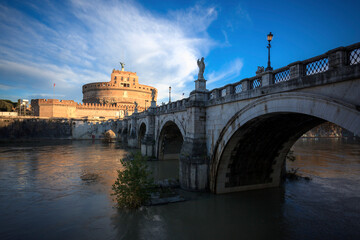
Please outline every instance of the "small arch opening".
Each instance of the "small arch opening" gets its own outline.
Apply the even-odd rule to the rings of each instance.
[[[140,126],[138,134],[138,147],[141,148],[141,143],[144,141],[146,132],[146,127],[145,123],[142,123]]]

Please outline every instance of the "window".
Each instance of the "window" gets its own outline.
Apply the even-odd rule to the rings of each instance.
[[[121,80],[123,80],[123,77],[121,77]]]
[[[114,79],[115,80],[118,78],[115,76]]]
[[[133,82],[135,82],[135,78],[133,78]]]

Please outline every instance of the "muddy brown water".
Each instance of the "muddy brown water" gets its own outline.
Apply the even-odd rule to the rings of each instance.
[[[311,177],[311,181],[288,181],[278,188],[252,191],[221,195],[214,195],[209,193],[181,192],[188,200],[184,202],[159,206],[145,207],[137,211],[116,210],[110,194],[111,186],[116,177],[116,170],[121,168],[120,159],[129,151],[117,143],[105,144],[101,142],[81,141],[49,141],[14,143],[0,143],[0,239],[229,239],[360,239],[360,144],[338,139],[300,139],[293,147],[296,161],[288,164],[288,168],[298,168],[301,174]],[[148,163],[157,179],[173,177],[178,175],[178,161],[158,161]],[[98,177],[93,181],[80,179],[83,174],[94,174]]]

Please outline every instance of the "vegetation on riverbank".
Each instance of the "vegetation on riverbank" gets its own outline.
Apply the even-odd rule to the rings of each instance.
[[[113,193],[111,195],[115,196],[118,209],[119,208],[136,209],[149,202],[151,197],[151,195],[154,191],[154,179],[150,176],[151,172],[147,169],[146,158],[141,156],[139,152],[120,160],[124,168],[123,170],[117,170],[118,176],[115,182],[112,186]]]
[[[299,168],[292,168],[288,170],[287,169],[285,176],[285,178],[291,181],[303,179],[307,180],[311,180],[311,178],[309,177],[305,177],[298,173]],[[286,160],[289,161],[294,162],[296,159],[295,155],[294,157],[294,152],[290,150],[286,157]]]

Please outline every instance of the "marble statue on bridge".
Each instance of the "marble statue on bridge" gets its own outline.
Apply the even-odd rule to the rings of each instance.
[[[205,69],[204,57],[202,57],[200,61],[198,58],[197,63],[197,64],[199,68],[198,79],[204,79],[204,76],[203,76]]]

